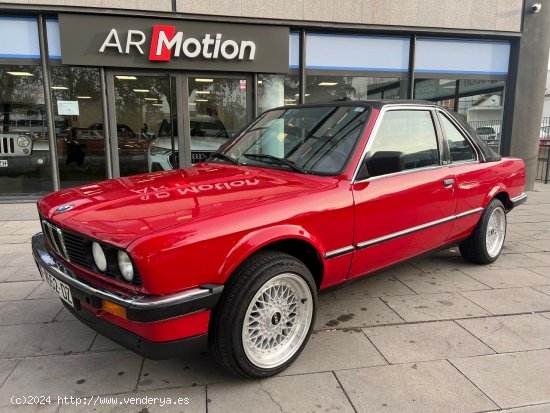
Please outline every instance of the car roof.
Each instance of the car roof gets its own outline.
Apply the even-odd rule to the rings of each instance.
[[[380,109],[385,106],[417,106],[436,107],[445,108],[431,101],[421,100],[399,99],[401,100],[337,100],[329,102],[304,104],[283,106],[271,109],[269,110],[273,110],[285,108],[285,109],[306,107],[334,107],[336,106],[347,107],[351,106],[356,107],[358,106],[369,107]]]

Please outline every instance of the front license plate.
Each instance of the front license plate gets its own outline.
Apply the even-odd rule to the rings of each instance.
[[[8,160],[0,160],[0,167],[8,167]]]
[[[45,280],[50,286],[60,297],[62,299],[69,304],[74,307],[71,291],[69,286],[56,278],[44,269],[40,268],[40,272]]]

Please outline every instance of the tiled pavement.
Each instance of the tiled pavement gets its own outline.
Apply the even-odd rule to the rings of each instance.
[[[492,265],[484,267],[466,264],[453,249],[410,262],[321,296],[316,329],[307,348],[294,365],[277,377],[260,381],[247,381],[234,378],[216,366],[210,354],[194,353],[168,361],[145,360],[107,340],[73,319],[40,278],[30,256],[30,236],[39,231],[34,204],[0,205],[0,411],[55,411],[194,412],[354,412],[487,412],[550,413],[550,186],[538,185],[526,204],[509,215],[509,230],[504,254]],[[57,396],[94,396],[117,395],[119,403],[125,397],[158,397],[156,404],[100,405],[110,399],[96,399],[96,407],[58,404]],[[52,396],[51,405],[14,407],[12,396]],[[188,398],[188,405],[160,405],[167,398]]]

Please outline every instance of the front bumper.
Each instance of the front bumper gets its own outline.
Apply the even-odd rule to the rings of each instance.
[[[204,285],[178,293],[160,296],[144,295],[128,296],[102,288],[80,278],[60,259],[46,249],[44,234],[40,233],[32,237],[32,254],[39,268],[69,286],[73,300],[74,306],[66,305],[77,318],[114,341],[150,358],[159,358],[152,349],[161,346],[162,357],[170,357],[173,352],[167,350],[171,342],[174,348],[181,348],[181,338],[188,339],[201,333],[207,331],[207,317],[200,316],[216,305],[223,289],[223,285]],[[102,304],[106,301],[124,307],[126,316],[122,318],[102,313]],[[184,329],[189,331],[168,331],[175,329]],[[140,335],[139,332],[148,332]]]

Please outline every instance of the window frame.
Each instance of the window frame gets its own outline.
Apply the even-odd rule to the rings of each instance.
[[[479,163],[480,161],[480,155],[479,150],[477,146],[468,133],[467,134],[459,124],[449,115],[445,113],[445,111],[439,108],[436,108],[437,121],[439,125],[441,136],[444,144],[445,152],[445,158],[446,164],[450,166],[459,165]],[[445,117],[458,131],[464,138],[468,143],[472,149],[476,157],[476,159],[458,161],[454,162],[452,161],[449,146],[448,139],[445,132],[441,117]]]
[[[355,171],[351,182],[354,184],[362,182],[368,182],[389,177],[397,176],[429,170],[441,168],[445,165],[444,161],[447,155],[444,149],[444,141],[440,124],[435,112],[435,106],[405,105],[389,105],[382,107],[375,124],[372,130]],[[429,112],[431,117],[436,137],[436,142],[438,151],[439,161],[438,165],[432,165],[423,167],[408,169],[398,172],[383,175],[359,177],[359,174],[372,146],[378,137],[378,132],[381,124],[386,114],[395,111],[420,111]]]

